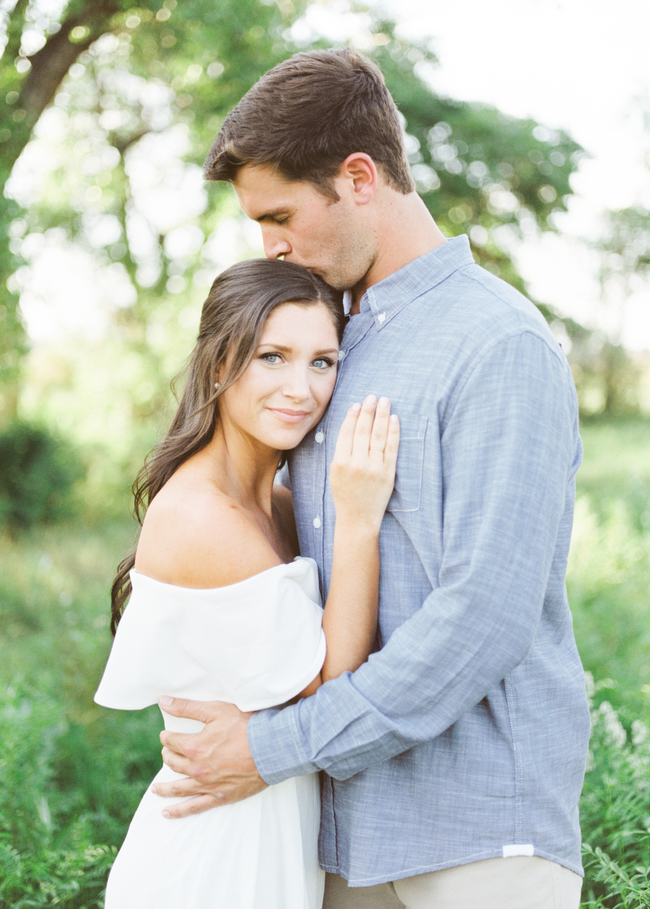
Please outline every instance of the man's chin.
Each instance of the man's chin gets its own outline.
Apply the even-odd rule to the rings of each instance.
[[[353,289],[357,282],[352,279],[347,279],[342,276],[338,276],[327,273],[316,267],[309,266],[302,263],[295,263],[302,265],[311,273],[322,280],[335,290],[342,293]]]
[[[326,274],[318,271],[309,269],[319,277],[335,290],[341,293],[345,293],[347,291],[352,290],[354,284],[344,278]]]

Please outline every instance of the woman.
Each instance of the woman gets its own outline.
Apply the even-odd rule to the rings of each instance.
[[[157,702],[163,694],[236,703],[241,710],[259,710],[310,694],[329,679],[356,668],[368,658],[375,637],[379,565],[378,542],[380,523],[393,487],[400,427],[385,398],[352,405],[340,431],[331,472],[331,487],[337,509],[332,580],[325,608],[321,610],[315,562],[300,558],[289,491],[273,484],[283,453],[295,447],[320,420],[334,388],[343,318],[338,294],[302,267],[282,261],[252,260],[230,268],[216,279],[203,309],[199,334],[182,399],[170,430],[134,484],[136,513],[146,512],[136,552],[120,565],[111,596],[115,642],[96,698],[97,703],[122,709],[138,709]],[[319,909],[323,882],[317,855],[319,800],[316,774],[285,781],[246,800],[174,822],[162,818],[163,802],[148,790],[143,798],[109,877],[105,909]],[[201,724],[164,715],[167,728],[194,732]],[[169,780],[179,776],[164,765],[155,780]]]

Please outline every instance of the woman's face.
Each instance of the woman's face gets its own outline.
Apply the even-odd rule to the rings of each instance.
[[[288,302],[275,308],[265,323],[259,344],[248,367],[236,382],[224,391],[219,400],[220,423],[226,436],[234,432],[249,442],[280,451],[293,449],[320,420],[333,392],[336,377],[339,344],[336,328],[330,311],[323,303],[299,304]]]

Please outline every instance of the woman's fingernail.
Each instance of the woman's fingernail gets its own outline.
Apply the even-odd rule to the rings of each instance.
[[[379,399],[378,403],[378,407],[384,410],[388,409],[390,406],[390,402],[388,398],[384,396],[383,396]]]
[[[376,405],[377,401],[377,399],[375,395],[370,395],[368,396],[367,396],[364,403],[367,405],[372,406]]]
[[[351,406],[351,410],[353,411],[357,411],[361,409],[361,404],[357,402],[358,403],[353,403]]]
[[[168,707],[172,706],[173,702],[173,698],[172,698],[168,696],[162,696],[159,701],[159,705],[163,707]]]
[[[171,816],[169,811],[167,810],[163,810],[162,815],[162,816],[166,818],[170,818]]]

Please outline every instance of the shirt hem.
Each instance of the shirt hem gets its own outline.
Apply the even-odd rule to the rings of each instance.
[[[503,846],[489,850],[440,863],[434,863],[368,877],[347,877],[340,867],[321,862],[321,866],[324,871],[338,875],[347,880],[349,887],[356,888],[373,886],[423,874],[493,858],[503,858]],[[584,871],[581,865],[576,865],[567,860],[540,849],[534,848],[534,855],[556,863],[584,878]]]

